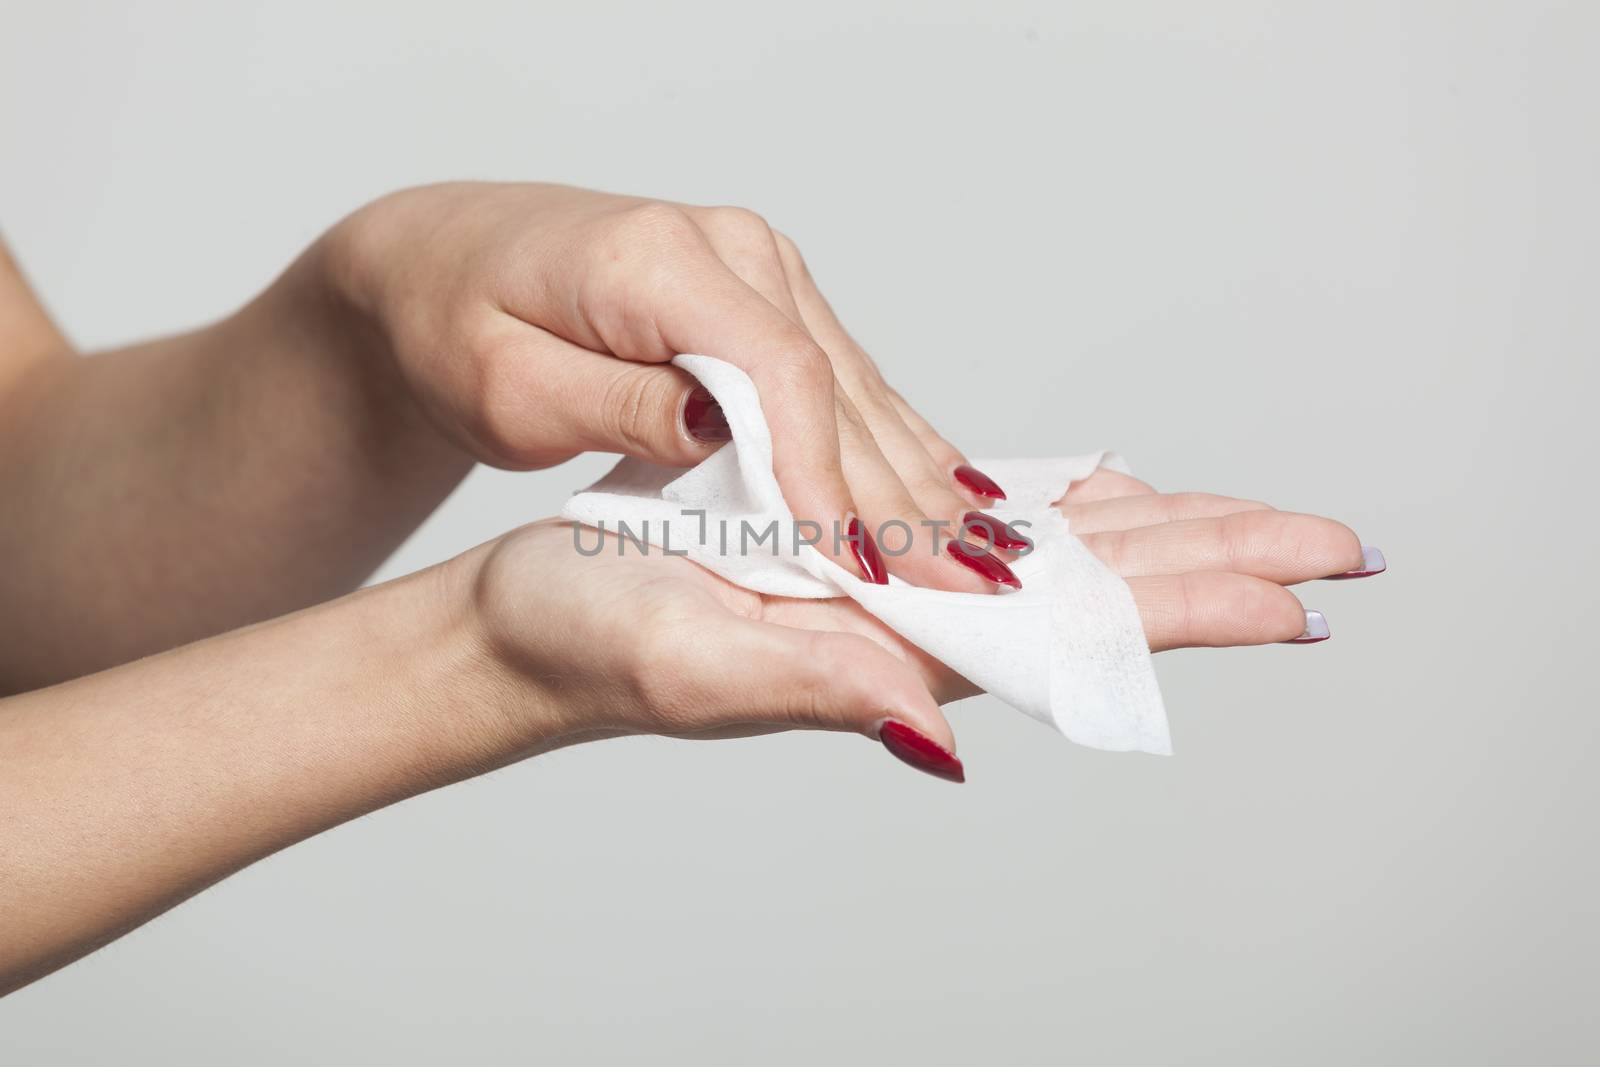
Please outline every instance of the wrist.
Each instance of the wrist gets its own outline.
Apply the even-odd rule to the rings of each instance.
[[[488,638],[474,598],[476,564],[474,552],[345,598],[344,646],[363,676],[359,687],[374,694],[394,735],[396,757],[402,762],[396,781],[407,795],[469,777],[565,743],[559,709],[507,663]]]
[[[307,249],[265,292],[235,316],[229,325],[255,338],[270,333],[283,361],[302,364],[307,374],[326,384],[318,393],[326,404],[337,405],[352,431],[351,438],[366,445],[368,468],[381,474],[449,488],[471,468],[473,460],[441,433],[424,409],[402,369],[375,305],[355,278],[350,255],[342,249],[341,224]]]

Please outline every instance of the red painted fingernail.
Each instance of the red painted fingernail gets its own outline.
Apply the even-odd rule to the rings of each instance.
[[[684,404],[683,417],[685,429],[692,438],[703,443],[720,443],[732,440],[731,430],[722,409],[710,392],[703,387],[697,387],[688,394]]]
[[[1383,573],[1386,569],[1386,561],[1382,551],[1373,546],[1363,546],[1363,562],[1361,566],[1353,570],[1334,575],[1327,576],[1326,580],[1342,580],[1368,577]]]
[[[888,572],[878,548],[866,527],[858,518],[851,516],[847,529],[847,537],[852,552],[864,576],[871,582],[882,585],[888,584]]]
[[[992,479],[984,473],[969,465],[964,464],[954,468],[952,475],[957,482],[970,491],[978,495],[994,499],[1005,500],[1006,495],[1003,489]]]
[[[963,764],[955,755],[922,733],[899,721],[887,720],[879,730],[880,741],[891,754],[912,767],[939,778],[958,783],[965,781]]]
[[[946,552],[951,558],[989,581],[1017,589],[1022,587],[1020,581],[1007,565],[998,558],[977,547],[958,540],[953,540],[946,544]]]
[[[963,528],[972,528],[983,531],[991,545],[1006,550],[1018,550],[1030,547],[1031,542],[1016,535],[1006,524],[995,518],[979,511],[966,512],[963,518]]]

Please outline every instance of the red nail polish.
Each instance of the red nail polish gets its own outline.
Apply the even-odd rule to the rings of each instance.
[[[848,542],[852,552],[864,576],[871,582],[882,585],[888,584],[888,572],[878,548],[869,532],[859,518],[852,516],[847,527]]]
[[[955,480],[966,489],[978,495],[994,499],[1005,500],[1006,496],[1005,492],[993,479],[970,465],[963,464],[953,469],[952,474]]]
[[[1006,564],[991,554],[975,546],[954,540],[946,544],[946,552],[951,558],[989,581],[1017,589],[1021,588],[1021,582]]]
[[[964,766],[957,757],[930,738],[911,727],[896,720],[887,720],[879,730],[880,741],[891,754],[912,767],[939,778],[958,783],[964,782]]]
[[[982,512],[972,511],[966,513],[963,518],[963,527],[983,531],[991,545],[1006,550],[1016,550],[1028,548],[1032,543],[1015,535],[1006,524],[997,519]]]
[[[708,390],[703,387],[697,387],[689,393],[684,405],[683,418],[686,431],[695,440],[706,443],[720,443],[732,440],[731,430],[722,409]]]

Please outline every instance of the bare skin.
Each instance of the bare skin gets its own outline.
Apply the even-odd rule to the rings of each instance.
[[[956,741],[938,705],[971,694],[969,685],[844,600],[800,602],[757,596],[676,557],[573,553],[569,531],[554,521],[527,526],[438,567],[316,605],[356,585],[459,479],[477,454],[441,398],[462,381],[408,368],[393,343],[371,341],[378,312],[348,317],[343,298],[323,289],[315,250],[248,309],[208,330],[87,360],[75,359],[7,258],[0,261],[0,488],[8,505],[0,558],[26,562],[0,571],[0,685],[14,693],[0,704],[0,993],[16,988],[92,950],[255,860],[367,811],[559,746],[638,732],[709,738],[804,727],[876,736],[886,719],[901,721],[953,752]],[[1359,567],[1361,544],[1341,523],[1206,494],[1159,495],[1138,480],[1104,471],[1076,485],[1059,504],[1086,545],[1129,582],[1152,649],[1279,642],[1300,634],[1305,615],[1287,586]],[[582,444],[556,399],[549,423],[566,427],[517,462],[536,466]],[[926,457],[945,447],[905,408],[900,424]]]

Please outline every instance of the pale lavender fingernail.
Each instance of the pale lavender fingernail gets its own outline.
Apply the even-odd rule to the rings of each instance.
[[[1316,643],[1328,639],[1331,635],[1328,624],[1324,616],[1320,611],[1305,610],[1305,629],[1300,637],[1282,643],[1305,644]]]
[[[1363,563],[1357,568],[1350,571],[1334,575],[1328,576],[1328,580],[1343,580],[1367,577],[1382,573],[1386,570],[1386,560],[1381,550],[1373,546],[1363,546]]]

